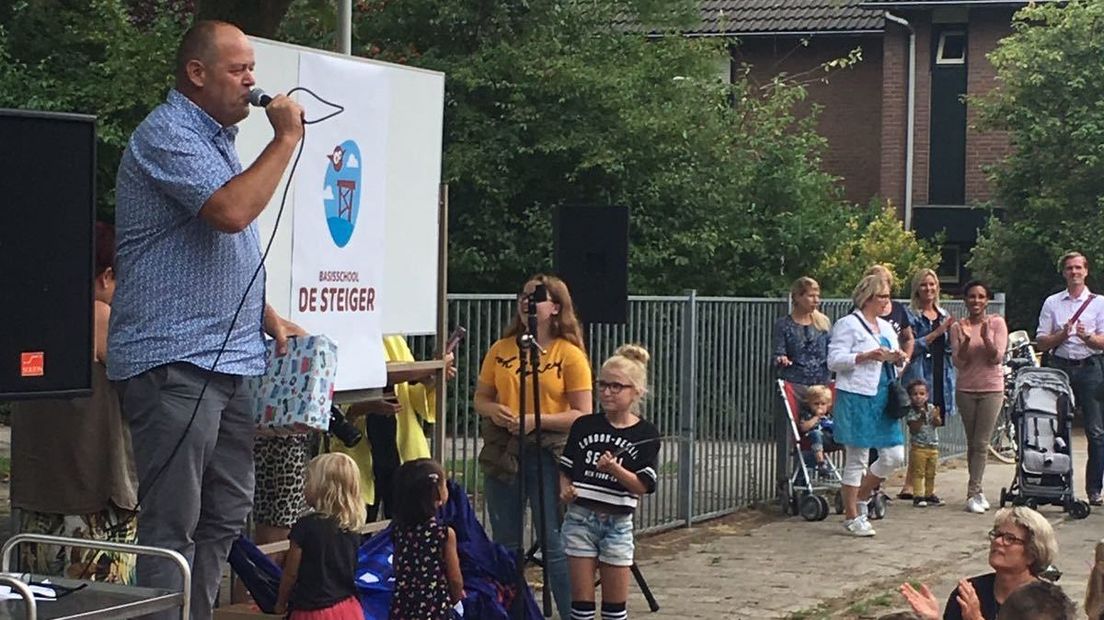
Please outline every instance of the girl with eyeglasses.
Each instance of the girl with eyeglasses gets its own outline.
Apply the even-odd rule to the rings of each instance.
[[[544,525],[545,546],[542,552],[553,597],[561,618],[570,618],[571,596],[567,565],[560,534],[561,517],[558,502],[558,462],[567,434],[575,420],[593,411],[592,376],[583,341],[583,334],[566,284],[557,277],[540,274],[529,279],[519,293],[517,311],[502,338],[494,343],[483,360],[474,399],[475,408],[481,417],[482,448],[479,455],[479,462],[485,474],[485,494],[493,540],[512,550],[520,545],[522,527],[518,507],[520,489],[519,476],[525,475],[525,492],[535,523]],[[542,350],[537,374],[542,430],[540,446],[535,443],[535,401],[532,380],[527,380],[524,428],[526,445],[524,463],[518,463],[520,395],[520,354],[518,337],[526,332],[529,301],[535,304],[537,327],[536,340]],[[541,464],[542,477],[538,477],[538,460]],[[544,495],[542,512],[539,492]]]
[[[988,560],[993,572],[962,580],[948,598],[942,617],[939,613],[939,601],[925,584],[917,590],[907,582],[900,586],[900,591],[917,614],[928,620],[995,620],[1002,605],[1009,596],[1020,587],[1046,577],[1052,569],[1058,554],[1058,545],[1052,526],[1041,514],[1023,506],[1001,509],[996,512],[993,527],[988,533],[990,544]]]
[[[562,530],[571,579],[571,620],[593,620],[596,616],[594,577],[597,570],[602,584],[601,620],[622,620],[627,617],[626,605],[634,548],[632,516],[642,495],[654,492],[657,480],[656,467],[660,436],[655,426],[640,416],[640,403],[647,390],[647,366],[650,355],[642,346],[623,345],[603,365],[596,385],[601,405],[600,414],[581,417],[572,425],[560,463],[560,499],[568,505]]]

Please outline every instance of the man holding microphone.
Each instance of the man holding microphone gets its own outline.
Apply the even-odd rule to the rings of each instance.
[[[303,133],[302,107],[283,95],[274,97],[265,110],[275,135],[254,163],[243,170],[235,149],[236,124],[249,115],[249,93],[253,86],[254,52],[241,30],[223,22],[205,21],[194,24],[183,36],[176,58],[175,83],[165,102],[151,112],[131,136],[117,173],[117,286],[109,330],[108,375],[119,387],[123,415],[130,427],[139,482],[138,543],[178,551],[192,564],[191,617],[210,619],[221,577],[221,566],[251,509],[254,489],[253,444],[255,423],[242,379],[265,372],[263,332],[276,339],[278,353],[286,352],[287,336],[304,334],[300,328],[277,315],[265,302],[265,277],[256,219],[270,201]],[[142,556],[137,569],[138,585],[180,590],[183,582],[170,561]]]

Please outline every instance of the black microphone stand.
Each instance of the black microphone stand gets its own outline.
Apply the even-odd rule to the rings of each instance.
[[[533,519],[537,527],[538,538],[536,544],[542,551],[546,549],[545,497],[543,491],[543,460],[540,455],[542,434],[539,376],[541,348],[537,340],[537,303],[548,299],[547,289],[544,284],[538,284],[532,293],[527,296],[527,331],[518,336],[520,381],[519,386],[518,479],[519,492],[518,497],[519,533],[517,544],[517,590],[511,615],[516,620],[525,618],[526,600],[524,594],[526,590],[525,567],[533,551],[527,554],[523,540],[523,525],[525,521],[526,491],[526,449],[527,439],[525,422],[528,405],[526,383],[531,380],[533,396],[534,435],[537,481],[538,510],[534,511]],[[547,557],[542,557],[541,565],[543,585],[542,592],[542,609],[544,617],[551,617],[551,585],[548,580]]]

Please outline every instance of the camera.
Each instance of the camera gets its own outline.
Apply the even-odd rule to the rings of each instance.
[[[337,438],[347,447],[351,448],[360,442],[364,437],[357,427],[347,420],[345,416],[337,406],[333,405],[330,411],[330,417],[327,432],[331,435]]]

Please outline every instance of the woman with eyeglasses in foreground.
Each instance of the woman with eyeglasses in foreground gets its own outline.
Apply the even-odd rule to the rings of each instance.
[[[654,492],[657,480],[656,465],[660,436],[655,426],[640,416],[640,402],[647,392],[647,366],[650,356],[642,346],[629,344],[620,347],[603,365],[596,385],[601,405],[599,414],[580,417],[572,426],[560,463],[560,499],[568,505],[562,530],[571,581],[572,601],[571,620],[591,620],[595,618],[595,572],[599,573],[602,586],[601,619],[622,620],[627,617],[626,601],[634,557],[633,516],[640,496]]]
[[[1018,588],[1042,578],[1044,574],[1057,560],[1058,544],[1050,523],[1039,513],[1029,508],[1023,506],[997,510],[993,527],[988,533],[990,547],[988,560],[993,572],[961,580],[948,599],[942,618],[946,620],[995,620],[1002,604]],[[937,620],[939,616],[939,601],[926,585],[922,585],[919,591],[906,582],[899,587],[901,592],[915,612],[924,618]]]
[[[479,455],[479,462],[485,474],[485,496],[494,540],[513,551],[520,545],[523,526],[518,508],[520,499],[519,476],[525,475],[525,494],[536,523],[544,523],[545,545],[542,555],[555,604],[561,618],[570,618],[571,589],[560,531],[561,521],[558,499],[558,465],[568,432],[576,419],[593,411],[592,375],[583,340],[583,335],[566,283],[553,276],[538,274],[529,279],[519,293],[517,311],[502,338],[494,343],[483,359],[473,404],[481,417],[482,448]],[[524,427],[526,436],[524,463],[518,463],[520,394],[520,354],[518,340],[526,331],[529,303],[535,302],[537,329],[536,340],[542,350],[537,371],[542,430],[539,446],[535,436],[535,401],[532,381],[527,381]],[[538,477],[538,461],[542,476]]]

